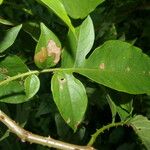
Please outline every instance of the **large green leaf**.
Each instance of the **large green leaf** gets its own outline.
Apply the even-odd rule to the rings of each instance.
[[[69,74],[61,72],[57,72],[53,75],[52,79],[52,83],[51,87],[54,99],[55,102],[63,118],[69,126],[75,130],[76,130],[78,126],[82,120],[86,110],[87,104],[87,97],[85,89],[81,82],[77,79],[71,74]]]
[[[74,27],[72,26],[70,18],[69,18],[65,9],[63,5],[60,0],[38,0],[40,1],[44,4],[50,9],[59,17],[65,22],[73,33],[74,33]]]
[[[41,32],[39,40],[36,47],[34,59],[36,65],[40,68],[49,68],[57,64],[60,59],[61,49],[61,45],[59,40],[54,33],[50,30],[42,23],[41,24]]]
[[[127,123],[132,126],[134,131],[135,131],[142,141],[142,142],[146,147],[148,150],[150,150],[150,122],[146,117],[139,115],[137,116],[136,116]]]
[[[101,47],[97,48],[85,62],[83,67],[75,69],[76,71],[77,72],[99,83],[114,89],[125,92],[133,94],[135,94],[150,93],[150,59],[147,55],[143,54],[141,50],[138,48],[128,43],[117,40],[112,40],[103,44]]]
[[[0,53],[4,52],[5,50],[11,46],[14,42],[22,26],[23,25],[19,25],[17,26],[12,28],[8,30],[4,33],[1,32],[0,43]],[[5,35],[2,35],[3,34]]]
[[[61,0],[64,5],[64,8],[65,6],[67,12],[71,17],[75,19],[82,18],[86,17],[89,13],[93,11],[97,6],[103,2],[105,1],[103,0],[87,0],[89,1],[85,0]]]
[[[32,75],[28,76],[25,80],[24,84],[26,96],[29,98],[32,98],[37,92],[39,90],[40,84],[39,78],[35,75]]]
[[[82,66],[86,56],[88,54],[92,47],[94,42],[94,29],[92,21],[90,17],[87,17],[81,25],[75,30],[76,32],[76,36],[70,31],[68,35],[67,44],[66,48],[64,49],[62,61],[62,66],[65,67],[75,67]]]

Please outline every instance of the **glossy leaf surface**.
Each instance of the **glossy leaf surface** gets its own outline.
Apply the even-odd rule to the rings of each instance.
[[[62,73],[58,72],[59,73],[55,73],[52,79],[52,83],[51,87],[54,99],[55,102],[63,118],[66,122],[72,129],[76,130],[78,126],[82,120],[86,110],[87,104],[87,97],[85,89],[81,82],[77,79],[71,74]]]
[[[105,42],[102,46],[96,49],[85,62],[83,68],[81,69],[77,69],[77,73],[78,72],[95,81],[99,83],[119,91],[127,92],[128,93],[135,94],[150,93],[150,58],[146,55],[142,53],[142,51],[138,48],[128,43],[116,40],[112,40],[112,41]]]

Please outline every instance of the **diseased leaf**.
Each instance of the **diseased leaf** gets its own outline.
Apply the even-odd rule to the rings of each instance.
[[[68,35],[67,47],[64,49],[62,61],[62,67],[81,67],[83,65],[86,55],[88,54],[92,47],[94,42],[94,29],[92,21],[90,17],[88,16],[78,28],[76,28],[76,36],[70,31]]]
[[[67,12],[72,18],[77,19],[86,17],[89,13],[93,11],[97,6],[103,2],[105,1],[103,0],[87,0],[89,1],[85,0],[61,0],[64,5],[65,8]]]
[[[28,76],[25,80],[24,84],[26,96],[30,99],[31,98],[38,92],[40,86],[40,82],[38,77],[35,75],[32,75]]]
[[[69,74],[61,72],[57,72],[53,75],[52,79],[52,83],[51,87],[54,99],[55,102],[63,118],[66,122],[72,129],[76,130],[78,126],[82,120],[86,110],[87,104],[87,97],[85,89],[81,82],[77,79],[71,74]]]
[[[4,51],[12,45],[16,39],[17,36],[22,26],[23,25],[19,25],[17,26],[12,28],[5,32],[3,36],[1,31],[1,34],[0,39],[1,37],[0,42],[0,53],[4,52]]]
[[[142,141],[142,142],[146,147],[148,150],[150,150],[150,139],[149,141],[150,137],[150,121],[145,117],[141,115],[137,115],[139,116],[136,116],[128,122],[128,125],[130,125],[134,128],[133,129],[137,134]]]
[[[11,103],[15,103],[15,104],[24,102],[29,100],[25,94],[24,89],[23,80],[19,79],[21,80],[12,81],[6,84],[2,85],[1,86],[1,81],[2,81],[12,76],[18,75],[18,74],[22,73],[27,72],[29,71],[27,67],[18,56],[9,56],[4,59],[4,60],[0,62],[0,102]]]
[[[36,47],[34,59],[36,65],[40,68],[49,68],[56,65],[59,61],[60,59],[61,49],[61,45],[59,40],[52,31],[50,31],[42,22],[41,25],[41,33],[38,43]]]
[[[74,29],[73,24],[72,26],[71,21],[67,14],[67,13],[63,5],[60,0],[39,0],[44,4],[50,9],[59,17],[65,22],[73,33],[75,32]]]
[[[110,40],[112,41],[105,42],[102,46],[97,48],[91,55],[86,61],[85,59],[84,65],[80,68],[75,69],[76,71],[77,72],[99,83],[109,87],[116,90],[133,94],[135,94],[150,93],[150,59],[147,55],[143,54],[141,50],[138,48],[128,43],[116,40]]]
[[[3,75],[1,74],[8,76],[13,76],[19,74],[19,73],[28,72],[29,70],[28,68],[18,56],[14,55],[15,56],[10,56],[6,57],[3,61],[0,61],[0,75]]]

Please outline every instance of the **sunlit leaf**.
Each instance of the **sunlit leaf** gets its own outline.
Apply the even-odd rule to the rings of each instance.
[[[3,0],[0,0],[0,6],[3,2]]]

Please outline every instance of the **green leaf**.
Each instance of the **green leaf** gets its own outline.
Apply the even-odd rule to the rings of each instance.
[[[28,68],[18,56],[14,55],[15,56],[10,56],[6,57],[3,61],[0,61],[0,75],[13,76],[19,74],[19,73],[28,72],[29,70]]]
[[[15,103],[15,104],[24,102],[29,100],[26,96],[24,92],[23,80],[17,80],[17,81],[13,81],[3,85],[0,85],[0,102],[11,103]],[[4,59],[4,60],[0,62],[0,82],[10,77],[10,76],[14,76],[21,73],[27,72],[30,70],[27,67],[18,56],[9,56]]]
[[[67,12],[72,18],[77,19],[86,17],[91,12],[100,4],[105,1],[103,0],[88,0],[88,3],[87,0],[61,0],[64,5],[64,8],[65,6]]]
[[[42,23],[41,24],[41,32],[39,40],[36,47],[34,59],[35,63],[38,67],[43,69],[44,68],[49,68],[56,65],[59,61],[60,60],[61,48],[61,44],[59,40],[54,33],[50,30]]]
[[[102,46],[97,48],[90,56],[85,62],[83,67],[75,69],[76,71],[77,72],[99,83],[109,87],[116,90],[134,94],[150,93],[150,58],[146,55],[142,53],[141,49],[138,48],[128,43],[116,40],[112,40],[112,41],[105,42]]]
[[[145,117],[141,115],[137,115],[139,116],[136,116],[129,121],[128,124],[129,126],[130,124],[133,128],[133,129],[137,134],[142,141],[142,142],[146,147],[148,150],[150,150],[150,121]]]
[[[51,87],[54,99],[55,102],[63,118],[70,127],[75,131],[82,120],[86,110],[87,106],[87,97],[85,89],[81,82],[77,79],[71,74],[67,74],[62,72],[57,72],[53,75],[52,79],[52,83]]]
[[[0,0],[0,6],[3,2],[3,0]]]
[[[23,25],[19,25],[17,26],[12,28],[5,32],[3,36],[1,36],[0,45],[0,53],[4,52],[4,51],[12,45],[16,39],[19,32],[22,26]]]
[[[28,97],[28,99],[33,97],[38,91],[40,86],[40,82],[38,77],[35,75],[31,75],[29,76],[25,79],[25,80],[24,84],[26,96]]]
[[[122,104],[119,106],[117,106],[117,111],[121,119],[121,121],[123,121],[127,119],[127,118],[131,116],[133,109],[133,100],[130,101],[124,104]]]
[[[11,131],[7,130],[6,131],[2,137],[0,137],[0,142],[7,138],[8,136],[9,138],[9,134],[10,132]]]
[[[39,0],[44,4],[50,9],[59,17],[65,22],[73,33],[75,32],[74,29],[74,28],[69,17],[68,16],[66,11],[63,5],[60,0]]]
[[[94,29],[92,21],[90,17],[88,16],[80,26],[75,30],[76,32],[76,36],[70,31],[68,35],[68,39],[67,43],[68,43],[67,47],[64,49],[62,61],[62,66],[65,67],[75,67],[82,66],[86,56],[88,54],[92,47],[94,42]]]
[[[115,116],[116,118],[117,110],[116,105],[108,94],[107,93],[106,98],[107,100],[111,110],[112,116],[112,122],[115,122]]]
[[[18,104],[26,102],[30,100],[30,99],[27,98],[25,94],[16,94],[18,95],[14,95],[7,97],[8,96],[1,98],[0,97],[0,102],[2,102],[12,104]]]
[[[9,21],[2,18],[0,18],[0,23],[6,25],[11,25],[9,26],[14,25],[13,23]]]

